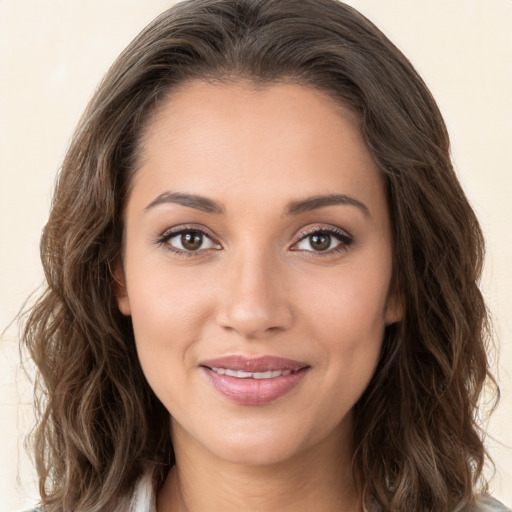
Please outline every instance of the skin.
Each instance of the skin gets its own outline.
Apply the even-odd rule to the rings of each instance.
[[[350,475],[352,408],[370,381],[378,361],[385,326],[401,319],[402,309],[390,288],[392,265],[390,222],[383,180],[364,143],[356,117],[323,93],[301,85],[280,83],[257,89],[245,82],[213,85],[198,80],[172,93],[150,123],[141,141],[142,155],[125,209],[125,250],[122,264],[117,268],[119,310],[132,317],[138,354],[149,384],[172,415],[172,437],[177,462],[158,495],[158,511],[215,511],[362,510]],[[233,354],[251,357],[270,355],[306,362],[310,367],[302,381],[288,393],[265,405],[238,405],[217,391],[206,376],[200,361]],[[291,202],[328,194],[346,195],[361,204],[332,204],[292,214],[286,212]],[[219,204],[222,214],[164,200],[162,194],[176,193],[200,195]],[[181,235],[170,238],[169,229],[201,229],[206,233],[198,248],[184,253]],[[334,227],[344,233],[341,242],[332,234],[326,250],[320,250],[309,234]]]

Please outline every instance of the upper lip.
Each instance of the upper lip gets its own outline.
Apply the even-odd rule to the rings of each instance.
[[[211,368],[220,368],[250,372],[259,372],[276,371],[280,370],[284,371],[288,370],[295,371],[311,366],[306,363],[280,357],[267,355],[258,357],[250,357],[239,355],[230,355],[212,359],[201,362],[201,366]]]

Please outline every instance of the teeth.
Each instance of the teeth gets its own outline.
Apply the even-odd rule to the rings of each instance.
[[[225,374],[229,376],[240,378],[251,378],[253,373],[249,372],[239,371],[227,369],[225,369]]]
[[[279,374],[281,372],[276,372],[269,371],[265,372],[254,372],[253,377],[253,378],[258,379],[268,379],[276,376],[278,375],[273,375],[273,373],[277,373]]]
[[[234,370],[222,368],[218,368],[212,367],[211,370],[221,375],[225,375],[233,377],[245,379],[249,378],[258,379],[267,379],[290,375],[293,372],[290,370],[283,370],[285,371],[278,370],[262,372],[247,372],[239,370]]]

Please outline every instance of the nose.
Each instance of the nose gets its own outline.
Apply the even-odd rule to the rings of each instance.
[[[237,258],[225,263],[230,268],[221,276],[222,282],[222,290],[218,298],[217,322],[226,330],[234,331],[246,339],[264,339],[276,333],[289,329],[293,322],[293,310],[286,290],[284,273],[280,268],[280,263],[255,252],[251,254],[241,255]]]

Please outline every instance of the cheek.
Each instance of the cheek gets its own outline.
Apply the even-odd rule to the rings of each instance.
[[[302,300],[307,306],[307,315],[318,320],[318,326],[336,338],[360,340],[366,338],[370,341],[383,331],[385,324],[386,300],[388,289],[388,277],[374,272],[369,268],[362,272],[354,270],[328,276],[324,283],[320,280],[309,283],[307,294]]]
[[[309,319],[307,328],[312,336],[317,340],[323,354],[323,360],[328,362],[327,378],[333,386],[343,386],[347,394],[355,397],[363,392],[375,370],[380,354],[385,327],[385,314],[388,283],[387,277],[369,270],[365,272],[353,271],[330,279],[328,284],[318,281],[314,286],[310,283],[308,294],[301,301],[307,305],[303,314]]]
[[[177,378],[184,375],[193,364],[193,346],[201,338],[205,322],[211,310],[212,298],[208,286],[199,286],[191,268],[184,272],[172,272],[165,263],[157,262],[146,267],[136,265],[134,260],[132,266],[127,265],[127,277],[132,321],[139,360],[147,379],[157,394],[170,387],[170,376]]]
[[[206,309],[210,307],[212,294],[206,280],[198,277],[193,268],[172,269],[166,261],[153,263],[144,268],[133,264],[133,272],[128,274],[130,303],[134,327],[139,324],[140,330],[163,330],[168,334],[179,329],[184,329],[188,332],[192,332],[197,326]]]

